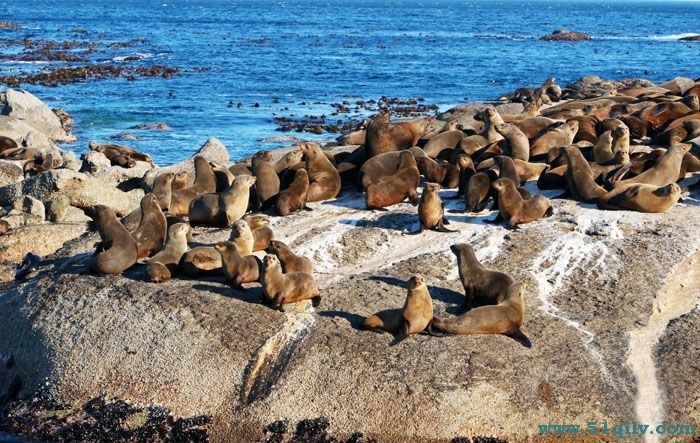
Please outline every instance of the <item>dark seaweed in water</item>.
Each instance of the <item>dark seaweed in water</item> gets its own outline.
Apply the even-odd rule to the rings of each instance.
[[[106,400],[100,397],[88,401],[82,408],[74,409],[64,402],[45,396],[38,396],[26,401],[14,402],[3,408],[0,420],[0,429],[13,433],[49,441],[134,442],[142,441],[161,442],[208,442],[207,426],[211,420],[209,416],[198,416],[186,418],[174,418],[169,410],[160,406],[136,407],[122,400]]]
[[[355,432],[346,440],[342,440],[328,435],[329,420],[325,417],[319,417],[314,419],[309,419],[303,420],[297,423],[294,434],[287,440],[290,443],[376,443],[376,440],[365,438],[361,432]],[[263,436],[259,443],[280,443],[284,441],[289,425],[288,421],[282,420],[271,423],[265,427]]]

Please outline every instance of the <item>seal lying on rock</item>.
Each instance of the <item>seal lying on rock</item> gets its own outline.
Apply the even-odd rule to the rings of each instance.
[[[630,210],[648,213],[664,213],[669,211],[679,200],[681,193],[681,188],[675,182],[662,187],[641,183],[637,183],[624,187],[616,188],[602,196],[597,203],[599,208],[611,210]]]
[[[407,151],[402,151],[400,155],[400,163],[398,171],[394,174],[388,177],[382,177],[375,183],[368,186],[365,199],[367,208],[370,209],[381,208],[399,203],[408,198],[412,204],[416,204],[418,200],[417,193],[417,188],[420,178],[420,174],[417,167],[415,159],[412,153]]]
[[[95,221],[97,230],[100,236],[101,240],[96,249],[95,254],[91,259],[89,265],[92,270],[106,274],[119,274],[135,264],[138,256],[137,244],[131,235],[118,219],[112,209],[103,205],[96,205],[89,211],[91,217]]]
[[[433,317],[433,303],[427,287],[426,279],[421,275],[414,275],[407,282],[407,288],[408,288],[406,300],[402,309],[392,309],[378,312],[364,319],[363,324],[363,328],[368,329],[378,329],[397,334],[396,341],[397,343],[412,334],[417,334],[426,331],[433,334],[431,324]]]
[[[309,273],[295,272],[283,274],[281,268],[279,259],[275,255],[267,254],[263,261],[264,271],[261,280],[263,291],[263,302],[275,309],[282,310],[282,305],[308,299],[312,299],[314,308],[319,305],[321,300],[320,294],[312,277]]]
[[[121,145],[113,144],[103,144],[93,140],[89,142],[89,148],[90,150],[103,153],[110,161],[114,165],[124,165],[124,159],[119,157],[126,157],[133,160],[147,162],[153,164],[152,160],[150,156],[139,152],[133,148]]]
[[[506,294],[503,300],[497,304],[477,307],[459,316],[445,317],[437,317],[433,319],[432,324],[434,328],[445,333],[466,335],[479,334],[502,334],[510,337],[527,347],[531,347],[531,341],[520,331],[524,321],[524,301],[522,293],[522,287],[520,283],[514,283],[506,289]]]

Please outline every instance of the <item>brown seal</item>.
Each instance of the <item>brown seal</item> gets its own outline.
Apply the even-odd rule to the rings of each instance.
[[[270,241],[274,239],[274,234],[269,225],[270,220],[268,216],[263,214],[250,214],[243,218],[247,223],[252,232],[254,240],[253,248],[253,252],[264,250],[268,247]]]
[[[216,192],[222,192],[229,188],[235,178],[234,174],[230,172],[230,170],[223,165],[216,162],[210,161],[209,164],[215,176],[216,182]]]
[[[252,175],[252,172],[249,165],[245,163],[237,163],[229,167],[229,171],[235,176],[244,175]]]
[[[0,152],[1,152],[12,149],[16,149],[19,147],[16,141],[13,139],[9,137],[4,136],[0,136]]]
[[[136,166],[136,161],[132,158],[126,155],[118,155],[111,158],[110,162],[112,166],[116,166],[124,168],[132,168]]]
[[[425,135],[430,125],[436,119],[433,117],[425,117],[421,118],[408,120],[395,121],[390,124],[389,129],[390,134],[396,148],[400,150],[404,150],[417,145],[419,140]]]
[[[272,164],[272,151],[264,150],[256,153],[252,159],[252,168],[253,174],[257,179],[255,183],[255,191],[258,203],[261,205],[278,194],[280,190],[280,180]]]
[[[514,121],[513,124],[517,126],[530,140],[534,139],[538,136],[545,132],[548,128],[557,123],[557,121],[553,119],[541,116],[537,116],[518,121]]]
[[[254,176],[242,175],[235,178],[233,183],[228,190],[222,193],[211,193],[202,195],[193,199],[190,204],[188,212],[190,223],[225,227],[240,219],[247,211],[250,193],[250,187],[257,182]]]
[[[460,149],[466,153],[472,155],[494,143],[503,140],[503,136],[495,130],[495,126],[504,124],[505,123],[499,113],[493,108],[487,108],[481,113],[484,123],[484,127],[482,133],[478,135],[466,136],[460,143]]]
[[[571,120],[563,125],[546,133],[533,141],[531,145],[530,156],[535,157],[547,155],[548,151],[552,148],[567,146],[572,144],[578,129],[578,122],[574,120]]]
[[[519,225],[540,219],[544,216],[552,214],[552,207],[550,201],[541,194],[539,194],[529,199],[524,199],[517,189],[515,183],[511,180],[507,178],[502,178],[495,181],[492,185],[498,193],[498,203],[499,215],[493,220],[484,220],[490,223],[497,223],[504,219],[508,223],[509,228],[515,228]]]
[[[266,250],[266,252],[277,256],[281,264],[282,272],[286,273],[295,272],[300,272],[309,274],[313,274],[313,266],[311,260],[306,257],[297,255],[284,242],[277,240],[271,240]]]
[[[627,164],[616,173],[612,178],[611,183],[614,188],[624,187],[630,184],[643,183],[658,186],[664,186],[676,182],[679,176],[684,155],[691,149],[691,144],[675,144],[670,146],[666,152],[652,168],[646,170],[633,178],[622,180],[624,176],[631,167],[631,163]]]
[[[491,183],[498,179],[498,175],[495,170],[491,169],[483,172],[479,172],[471,176],[468,181],[465,194],[465,212],[480,212],[486,208],[490,197],[494,197],[491,191]]]
[[[148,257],[160,251],[165,241],[167,230],[167,220],[160,207],[155,194],[149,193],[144,196],[140,203],[140,210],[141,218],[140,223],[137,229],[131,233],[133,238],[137,242],[138,258]]]
[[[183,223],[188,225],[188,231],[186,235],[187,242],[193,242],[193,235],[194,233],[192,228],[189,224],[188,220],[183,217],[172,215],[168,213],[165,213],[168,229],[168,233],[172,225],[179,223]],[[167,237],[166,240],[167,242]]]
[[[606,193],[605,189],[595,183],[592,170],[589,164],[575,145],[564,147],[564,153],[567,163],[565,178],[569,193],[578,201],[587,202],[593,202]]]
[[[89,149],[93,151],[102,153],[114,164],[114,159],[120,156],[124,156],[136,161],[141,161],[153,164],[151,157],[149,155],[139,152],[133,148],[121,145],[113,144],[102,144],[95,141],[89,141]]]
[[[594,162],[601,163],[609,161],[613,159],[614,155],[612,148],[613,138],[612,131],[608,130],[600,135],[597,140],[593,148]]]
[[[296,171],[294,180],[290,186],[290,187],[280,192],[276,202],[277,211],[280,216],[284,216],[301,209],[307,209],[306,204],[309,185],[309,178],[305,169],[300,169]]]
[[[519,159],[527,162],[529,160],[530,152],[530,144],[527,136],[517,125],[510,123],[495,125],[495,130],[505,138],[505,145],[504,149],[505,153],[514,159]]]
[[[275,164],[274,169],[277,174],[282,174],[285,170],[294,166],[302,162],[302,160],[304,153],[301,149],[295,149],[288,152],[279,159]]]
[[[521,184],[522,183],[529,181],[538,179],[542,174],[542,173],[550,168],[549,164],[539,163],[532,163],[518,159],[513,160],[513,161],[518,178]]]
[[[0,159],[15,160],[34,160],[41,157],[41,153],[38,149],[34,148],[23,148],[8,149],[0,152]]]
[[[370,120],[366,130],[365,145],[368,157],[371,158],[379,154],[399,150],[395,143],[389,130],[389,126],[390,112],[383,112]]]
[[[598,201],[598,205],[601,209],[618,210],[630,210],[649,213],[667,213],[678,201],[681,194],[681,188],[675,182],[662,187],[639,183],[625,187],[617,188],[601,197]]]
[[[137,259],[137,246],[136,242],[131,235],[118,219],[112,209],[103,205],[96,205],[89,211],[91,218],[95,221],[96,227],[101,239],[93,256],[90,261],[89,267],[94,271],[106,274],[119,274],[134,265]]]
[[[448,229],[444,225],[450,223],[444,216],[444,205],[438,193],[441,188],[439,184],[433,183],[426,183],[418,205],[419,230],[413,234],[421,233],[425,229],[431,229],[440,232],[457,232],[459,231]]]
[[[307,195],[307,202],[313,202],[331,199],[336,197],[340,191],[341,182],[339,173],[316,143],[309,142],[300,145],[306,156],[306,170],[309,177],[309,187]]]
[[[598,120],[595,116],[591,115],[586,115],[582,116],[574,117],[568,120],[573,120],[577,121],[579,125],[578,130],[573,140],[573,144],[580,141],[586,141],[592,143],[596,143],[597,139],[597,130]]]
[[[511,277],[504,273],[487,269],[478,260],[472,247],[465,243],[450,245],[451,252],[456,256],[459,275],[462,284],[465,291],[465,300],[463,305],[466,309],[470,309],[481,306],[498,304],[504,300],[506,296],[507,289],[515,283]]]
[[[159,206],[162,211],[168,211],[171,202],[172,192],[172,181],[175,175],[172,173],[163,173],[155,177],[153,184],[151,193],[155,196]],[[132,231],[138,227],[142,217],[142,211],[140,206],[120,220],[128,230]]]
[[[567,168],[567,164],[554,167],[556,168],[545,169],[538,179],[537,182],[537,187],[544,190],[555,189],[566,189],[566,181],[565,176]]]
[[[451,130],[449,131],[442,132],[429,140],[423,148],[423,149],[428,157],[435,158],[445,149],[454,149],[458,147],[465,135],[461,130]]]
[[[358,191],[364,191],[370,184],[375,183],[382,177],[388,177],[396,173],[399,170],[401,151],[394,151],[380,154],[367,160],[361,167],[358,179]],[[424,151],[420,148],[416,147],[412,147],[407,150],[413,154],[415,158],[426,156]]]
[[[455,162],[458,167],[460,171],[458,190],[456,196],[457,197],[464,195],[470,177],[476,173],[475,167],[472,158],[467,154],[461,153],[456,156]]]
[[[228,281],[232,287],[239,288],[244,283],[252,283],[260,281],[261,271],[262,266],[259,258],[253,255],[242,256],[232,242],[217,242],[214,246],[221,256],[223,271]]]
[[[182,171],[177,173],[176,173],[172,180],[171,187],[171,191],[183,189],[189,187],[189,175],[187,171]]]
[[[190,277],[195,277],[203,275],[218,275],[223,273],[221,255],[214,247],[204,246],[200,246],[188,250],[183,256],[181,260],[181,266],[183,274]]]
[[[263,261],[263,266],[264,270],[261,279],[263,291],[263,299],[264,303],[276,309],[282,310],[282,305],[312,298],[313,306],[318,306],[321,299],[320,294],[312,277],[309,273],[295,272],[283,274],[281,268],[279,259],[274,254],[267,254]]]
[[[613,154],[617,154],[619,152],[623,152],[628,154],[630,150],[630,133],[629,129],[624,124],[621,126],[619,126],[613,130],[613,142],[611,148]]]
[[[162,250],[151,258],[146,266],[145,273],[148,280],[152,282],[161,282],[166,281],[178,274],[180,266],[179,265],[182,257],[186,252],[188,248],[186,236],[190,225],[183,223],[177,223],[169,228],[167,240]]]
[[[475,334],[502,334],[512,338],[526,347],[531,347],[531,342],[520,329],[524,322],[524,301],[522,293],[522,284],[515,283],[507,288],[505,298],[499,304],[476,307],[459,316],[433,319],[432,326],[437,330],[452,334],[470,335]]]
[[[426,181],[440,184],[446,188],[455,188],[459,186],[459,182],[460,172],[459,167],[444,160],[437,161],[427,156],[425,157],[415,157],[418,169],[421,174],[425,176]]]
[[[172,188],[171,203],[169,210],[171,214],[179,216],[184,216],[188,215],[189,206],[194,199],[203,194],[216,192],[216,178],[207,160],[200,156],[194,157],[195,171],[195,179],[192,186],[179,189]],[[177,177],[179,182],[179,173]]]
[[[411,152],[406,151],[402,151],[400,155],[400,163],[398,171],[394,174],[388,177],[383,177],[376,182],[368,186],[365,199],[367,208],[370,209],[381,208],[402,202],[408,197],[412,204],[416,204],[418,200],[416,189],[420,179],[420,175],[416,163],[415,158]]]
[[[238,251],[241,256],[247,256],[252,254],[254,249],[255,239],[253,233],[248,224],[245,220],[238,220],[233,225],[229,240],[231,242],[235,245]]]
[[[418,334],[424,331],[432,333],[431,324],[433,317],[433,302],[428,290],[426,279],[421,275],[414,275],[407,282],[407,296],[403,308],[381,311],[364,319],[363,326],[366,329],[381,329],[389,332],[398,334],[395,344],[413,334]]]

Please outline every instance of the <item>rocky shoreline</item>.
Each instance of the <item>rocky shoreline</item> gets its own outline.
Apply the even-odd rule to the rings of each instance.
[[[85,212],[97,204],[109,205],[119,217],[135,210],[158,174],[186,171],[194,178],[194,159],[161,168],[147,161],[134,161],[126,169],[98,150],[87,150],[80,159],[57,144],[71,139],[67,113],[52,110],[27,92],[8,90],[0,95],[0,134],[37,153],[34,159],[0,160],[0,217],[11,229],[0,241],[0,429],[45,440],[281,441],[354,442],[432,441],[479,442],[562,441],[560,437],[539,435],[539,425],[548,423],[631,422],[650,401],[666,406],[649,419],[672,423],[700,423],[700,409],[690,392],[700,392],[696,364],[700,354],[692,332],[700,328],[700,309],[686,298],[698,297],[697,255],[700,194],[687,188],[698,180],[695,172],[680,181],[684,199],[665,214],[601,210],[590,204],[555,198],[560,190],[540,190],[532,180],[523,188],[550,197],[555,215],[512,230],[483,222],[495,212],[452,214],[464,206],[449,189],[440,192],[457,233],[426,232],[418,236],[405,236],[417,226],[416,209],[405,201],[386,211],[366,211],[364,197],[347,184],[336,199],[308,204],[313,209],[270,219],[274,235],[314,262],[314,280],[324,296],[320,307],[304,306],[281,313],[259,304],[262,290],[256,283],[232,290],[222,276],[179,278],[158,284],[145,281],[143,263],[117,275],[96,275],[87,268],[99,237]],[[534,346],[529,349],[504,336],[413,336],[397,346],[389,346],[392,336],[361,330],[362,319],[378,310],[400,306],[405,298],[404,281],[413,274],[426,275],[437,314],[456,314],[464,294],[449,245],[463,241],[473,245],[480,260],[522,282],[525,288],[525,329]],[[683,77],[659,86],[638,78],[619,82],[587,77],[554,93],[526,87],[491,103],[462,105],[438,115],[425,131],[433,136],[449,124],[466,134],[482,125],[479,113],[490,107],[509,120],[521,115],[533,96],[557,96],[540,110],[556,119],[557,102],[614,98],[621,89],[640,88],[667,90],[661,95],[683,97],[697,82]],[[635,335],[650,333],[661,343],[648,349],[648,362],[656,371],[640,372],[629,360]],[[338,163],[361,144],[343,143],[365,137],[361,129],[322,146]],[[212,137],[195,154],[220,165],[232,166],[226,146]],[[658,319],[652,313],[670,310],[656,301],[677,287],[688,288],[683,309]],[[24,281],[13,281],[15,269],[28,251],[44,256],[38,271]],[[192,247],[229,239],[229,229],[194,227]],[[26,163],[40,158],[57,159],[47,170],[27,173]],[[632,147],[643,152],[652,144],[652,136],[632,134]],[[641,386],[654,382],[659,392],[653,397],[640,396]],[[608,436],[580,436],[576,441],[606,441]],[[273,163],[296,147],[273,151]],[[692,440],[674,436],[661,441],[683,442]],[[639,436],[627,436],[626,441],[643,441]],[[250,158],[236,162],[250,167]],[[665,303],[681,304],[671,296]],[[687,141],[698,150],[697,139]]]

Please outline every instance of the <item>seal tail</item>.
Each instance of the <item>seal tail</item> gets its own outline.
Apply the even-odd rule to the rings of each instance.
[[[532,344],[529,338],[523,334],[521,330],[517,327],[503,334],[517,341],[527,348],[531,348]]]

